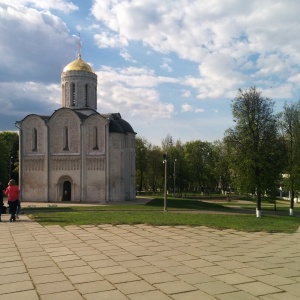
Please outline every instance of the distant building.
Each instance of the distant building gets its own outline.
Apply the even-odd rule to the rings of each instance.
[[[123,119],[119,113],[101,114],[97,112],[97,76],[89,64],[82,60],[79,53],[78,59],[68,64],[63,70],[61,77],[62,99],[62,107],[49,116],[33,114],[27,116],[21,121],[17,122],[20,135],[20,178],[19,182],[22,194],[22,201],[28,201],[55,202],[59,201],[88,202],[100,203],[115,201],[123,201],[135,199],[135,133],[130,124]]]

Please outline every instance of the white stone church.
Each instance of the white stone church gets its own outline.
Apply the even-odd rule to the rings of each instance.
[[[79,52],[78,59],[68,64],[63,70],[61,77],[62,99],[62,107],[49,116],[33,114],[26,116],[23,120],[16,123],[19,128],[20,138],[20,173],[19,183],[22,195],[22,201],[56,202],[63,201],[95,203],[100,203],[131,200],[135,199],[135,133],[130,124],[123,119],[119,113],[101,114],[97,112],[97,76],[89,64],[83,61]]]

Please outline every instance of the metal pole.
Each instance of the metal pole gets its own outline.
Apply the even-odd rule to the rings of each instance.
[[[176,163],[177,159],[175,159],[174,162],[174,175],[173,173],[174,181],[173,196],[174,197],[175,197],[176,189],[176,185],[175,187],[176,181],[175,177],[176,179]]]
[[[163,161],[165,165],[165,175],[164,190],[164,212],[167,212],[167,154],[164,154],[164,161]]]

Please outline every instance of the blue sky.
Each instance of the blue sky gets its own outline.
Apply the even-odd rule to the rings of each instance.
[[[264,95],[275,100],[275,111],[281,111],[285,101],[297,101],[300,97],[300,42],[299,38],[300,22],[300,2],[293,0],[254,0],[250,1],[232,0],[95,0],[91,1],[43,0],[0,0],[0,120],[0,131],[16,129],[14,123],[31,113],[50,115],[61,106],[60,74],[64,66],[76,59],[78,51],[77,36],[80,31],[82,46],[82,58],[91,64],[98,76],[98,113],[119,112],[133,127],[137,134],[155,145],[161,145],[161,140],[169,134],[175,139],[183,142],[195,140],[209,141],[222,140],[225,130],[233,125],[230,105],[239,88],[245,89],[255,85]]]

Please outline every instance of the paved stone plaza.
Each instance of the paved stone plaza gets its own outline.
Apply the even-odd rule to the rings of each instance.
[[[170,299],[179,300],[212,299],[231,300],[240,299],[244,300],[257,299],[282,299],[287,300],[300,299],[300,230],[293,234],[244,233],[233,230],[217,230],[204,227],[168,226],[129,225],[73,226],[62,227],[58,226],[42,226],[23,215],[18,222],[9,223],[9,215],[4,215],[0,224],[1,232],[0,257],[0,299],[45,300],[75,300],[79,299],[94,300],[104,299],[119,300],[163,300]]]

